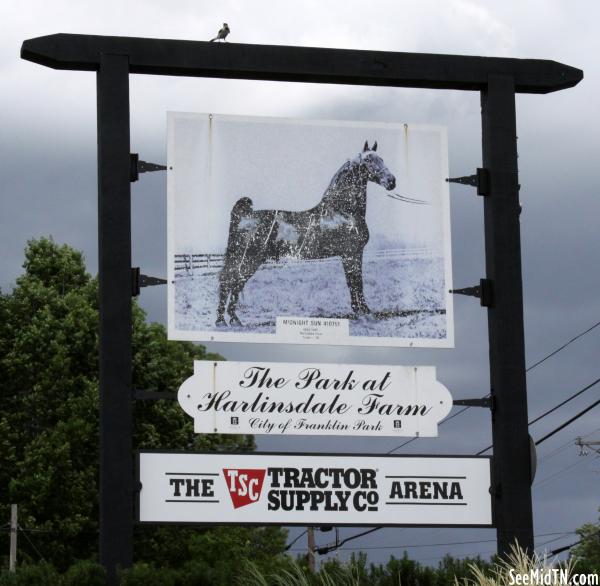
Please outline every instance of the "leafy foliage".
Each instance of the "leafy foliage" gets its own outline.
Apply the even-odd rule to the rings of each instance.
[[[299,560],[277,573],[266,573],[249,560],[245,563],[236,583],[240,586],[408,586],[456,586],[456,580],[471,576],[475,567],[484,574],[490,574],[492,565],[479,558],[457,560],[448,555],[439,563],[437,568],[428,567],[408,558],[406,551],[400,559],[393,557],[385,564],[368,564],[366,555],[362,553],[353,557],[346,565],[336,560],[329,560],[323,563],[319,571],[311,574],[304,563]]]
[[[49,563],[44,562],[37,564],[26,564],[20,567],[18,573],[12,573],[4,572],[0,574],[0,586],[38,586],[43,584],[45,586],[60,586],[60,577],[56,569]]]
[[[530,571],[537,571],[544,583],[553,586],[569,582],[574,572],[581,572],[581,568],[577,567],[573,558],[564,564],[536,554],[530,556],[516,545],[506,559],[497,558],[491,563],[478,558],[458,560],[448,555],[439,563],[437,568],[423,566],[418,562],[409,559],[405,552],[401,560],[391,557],[386,565],[367,564],[365,554],[354,555],[348,564],[342,564],[334,560],[323,563],[319,572],[309,573],[306,566],[296,563],[286,570],[277,574],[269,574],[262,571],[251,562],[246,562],[237,582],[238,586],[509,586],[515,583],[515,574],[530,575]],[[560,574],[551,570],[566,572],[567,582],[561,582]]]
[[[95,558],[98,544],[98,294],[97,281],[86,272],[83,255],[66,245],[59,246],[49,238],[30,241],[25,252],[24,272],[11,293],[0,295],[0,469],[0,519],[8,520],[10,502],[19,504],[19,523],[28,538],[19,540],[19,561],[34,562],[42,557],[62,571],[78,560]],[[162,325],[146,323],[144,313],[134,302],[133,307],[133,388],[173,392],[192,372],[194,359],[220,360],[220,356],[207,353],[204,346],[168,341]],[[145,401],[136,403],[134,445],[139,448],[246,451],[255,448],[252,436],[204,436],[193,433],[193,423],[175,401]],[[211,530],[144,526],[136,528],[135,559],[166,566],[202,559],[211,567],[229,557],[227,550],[215,544],[210,551],[210,558],[199,554],[220,532]],[[282,530],[233,528],[227,532],[228,548],[248,554],[251,547],[263,547],[265,559],[283,549],[285,534]],[[8,533],[1,533],[0,540],[3,566],[7,566]]]
[[[600,521],[595,524],[587,523],[577,530],[577,533],[580,537],[580,543],[570,551],[572,558],[576,563],[576,571],[582,573],[596,573],[600,574]]]

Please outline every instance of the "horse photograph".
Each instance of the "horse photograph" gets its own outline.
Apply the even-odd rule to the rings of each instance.
[[[249,341],[369,345],[450,347],[453,343],[451,277],[446,138],[444,129],[384,123],[303,121],[284,119],[169,113],[168,193],[169,338],[182,340]]]

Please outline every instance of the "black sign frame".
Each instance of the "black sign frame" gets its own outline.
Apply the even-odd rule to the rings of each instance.
[[[130,567],[133,555],[133,492],[131,353],[131,240],[129,74],[143,74],[459,90],[480,92],[482,111],[482,157],[488,183],[484,200],[486,275],[489,290],[487,306],[494,461],[494,492],[498,553],[506,556],[515,540],[528,552],[534,549],[524,341],[515,93],[541,94],[573,87],[584,77],[581,70],[549,60],[501,58],[261,45],[65,34],[56,34],[24,41],[21,58],[55,69],[97,72],[98,150],[100,337],[100,562],[107,568],[110,583],[116,583],[116,567]]]

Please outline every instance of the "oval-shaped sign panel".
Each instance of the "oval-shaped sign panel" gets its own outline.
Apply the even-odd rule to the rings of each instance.
[[[194,375],[187,379],[179,389],[178,400],[184,411],[193,417],[196,433],[292,435],[399,436],[437,436],[438,423],[449,413],[452,405],[452,398],[447,388],[436,380],[436,371],[434,366],[402,366],[235,362],[194,361]]]

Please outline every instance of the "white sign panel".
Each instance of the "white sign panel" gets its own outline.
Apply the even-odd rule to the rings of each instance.
[[[445,128],[369,122],[315,121],[199,114],[168,113],[168,326],[170,339],[214,341],[379,346],[452,347],[453,323],[449,209],[447,140]]]
[[[193,418],[196,433],[291,435],[402,436],[437,436],[438,423],[449,413],[452,406],[452,398],[448,390],[436,380],[436,367],[424,366],[419,367],[328,364],[318,364],[194,361],[194,375],[187,379],[179,389],[178,400],[184,410]]]
[[[483,457],[362,456],[307,454],[207,454],[142,452],[139,456],[139,521],[144,522],[265,524],[302,525],[381,525],[492,526],[490,487],[490,459]]]

